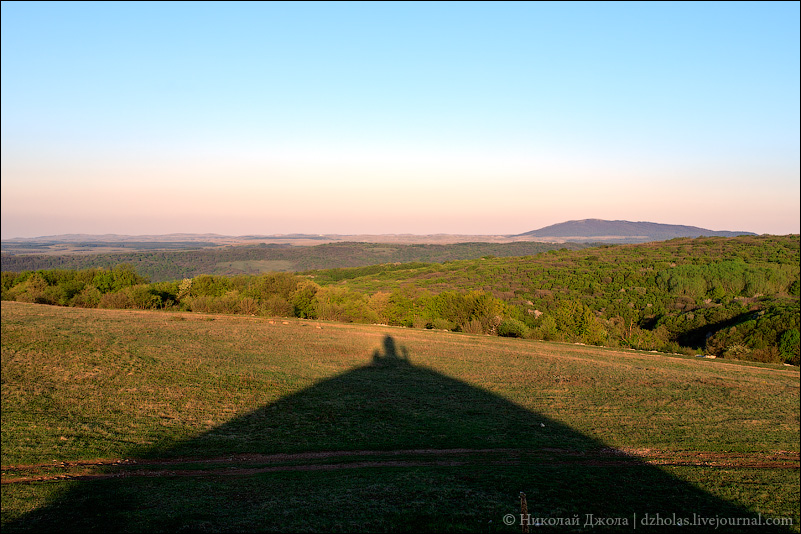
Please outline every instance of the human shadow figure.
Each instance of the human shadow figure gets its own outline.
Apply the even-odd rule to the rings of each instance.
[[[3,527],[5,531],[92,532],[258,531],[281,532],[314,531],[474,531],[520,531],[519,492],[525,492],[532,517],[579,522],[538,528],[544,531],[631,531],[635,521],[639,530],[655,532],[675,530],[665,519],[700,517],[758,518],[754,512],[712,495],[640,459],[610,450],[606,444],[492,393],[412,362],[408,350],[387,335],[367,363],[235,418],[196,437],[177,442],[166,439],[135,455],[140,471],[109,469],[110,478],[79,481],[49,504]],[[716,532],[787,532],[785,527],[718,528]],[[619,523],[585,526],[589,517],[597,519],[619,518]],[[641,525],[644,516],[664,519],[661,526]],[[710,532],[710,527],[684,526],[683,532]],[[512,526],[502,521],[512,513]]]
[[[405,346],[401,346],[399,352],[393,337],[389,335],[384,336],[383,344],[384,350],[383,355],[377,348],[373,354],[373,365],[389,365],[410,364],[408,350]]]

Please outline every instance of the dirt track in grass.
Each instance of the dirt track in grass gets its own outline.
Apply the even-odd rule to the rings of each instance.
[[[616,449],[608,448],[595,451],[574,451],[559,449],[526,450],[512,449],[429,449],[382,451],[331,451],[288,454],[244,454],[210,458],[183,457],[158,459],[92,459],[77,461],[2,467],[2,484],[9,484],[133,477],[168,477],[187,476],[198,477],[243,476],[271,472],[336,470],[369,468],[484,465],[515,465],[537,463],[544,465],[618,466],[622,467],[646,464],[668,466],[689,466],[717,468],[782,469],[799,469],[801,462],[798,451],[780,451],[754,453],[703,451],[672,451],[653,449]]]

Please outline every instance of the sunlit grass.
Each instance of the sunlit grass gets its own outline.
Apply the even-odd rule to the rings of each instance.
[[[343,531],[371,524],[378,530],[390,530],[413,510],[423,531],[442,520],[455,529],[480,530],[514,504],[515,493],[528,486],[553,508],[549,514],[571,513],[579,505],[599,511],[635,497],[596,496],[605,467],[593,468],[592,496],[580,501],[587,467],[553,466],[564,482],[549,482],[539,456],[526,460],[528,452],[547,446],[580,451],[607,448],[671,451],[735,451],[756,454],[799,450],[799,371],[776,365],[749,366],[669,355],[391,327],[232,316],[78,309],[2,302],[2,465],[7,466],[83,460],[169,456],[216,457],[223,454],[353,450],[389,451],[454,447],[518,450],[517,467],[502,467],[496,453],[457,458],[463,467],[430,466],[256,475],[220,483],[220,492],[178,507],[188,514],[174,523],[216,530],[250,530],[254,506],[284,530],[336,530],[322,517],[306,524],[270,507],[273,500],[289,510],[307,507],[326,512]],[[719,499],[759,512],[798,518],[798,470],[685,467],[647,468],[657,485],[666,483],[662,471]],[[50,513],[59,516],[81,494],[88,499],[109,482],[60,483],[3,486],[3,529],[14,519],[50,503]],[[143,479],[117,490],[165,500],[192,481]],[[379,518],[377,508],[342,504],[349,499],[363,499],[369,488],[399,502]],[[146,530],[151,520],[162,530],[173,523],[120,509],[114,521]],[[374,357],[388,354],[387,339],[398,356],[408,356],[409,362],[388,373],[374,365]],[[225,512],[222,527],[201,510],[229,498],[240,503]],[[449,503],[464,499],[476,508],[445,520]],[[302,489],[307,482],[326,488],[329,497]],[[642,506],[662,498],[643,494]],[[400,456],[413,464],[420,458]],[[406,493],[413,504],[400,502]]]

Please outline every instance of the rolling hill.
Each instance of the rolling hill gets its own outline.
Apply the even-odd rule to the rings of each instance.
[[[620,220],[613,221],[597,219],[584,219],[565,222],[548,226],[535,230],[520,234],[514,237],[537,238],[549,241],[571,241],[584,242],[588,241],[621,242],[629,243],[668,240],[673,238],[710,236],[723,237],[732,237],[742,235],[757,235],[751,232],[739,231],[717,231],[691,226],[664,224],[649,222],[635,222]]]

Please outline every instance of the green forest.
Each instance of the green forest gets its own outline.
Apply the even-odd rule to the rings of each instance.
[[[574,250],[588,247],[584,244],[571,243],[561,244],[535,242],[430,244],[387,244],[345,242],[308,246],[294,246],[283,244],[240,245],[188,250],[164,251],[140,250],[135,252],[87,254],[2,254],[2,271],[23,271],[65,269],[76,270],[100,267],[111,268],[121,264],[130,264],[141,275],[153,282],[169,281],[206,274],[224,275],[257,274],[261,272],[280,271],[292,272],[343,267],[351,267],[402,262],[440,262],[463,259],[473,259],[488,255],[503,257],[531,255],[550,250],[563,248]]]
[[[82,307],[150,309],[273,316],[392,325],[690,354],[700,352],[718,357],[799,365],[799,235],[760,236],[685,238],[643,244],[553,249],[527,255],[501,257],[490,253],[476,259],[438,261],[393,262],[329,269],[232,275],[202,274],[152,282],[134,264],[70,269],[42,269],[2,273],[2,299]],[[393,249],[392,255],[404,247],[358,244],[307,246],[306,258],[329,256],[332,250],[370,250]]]

